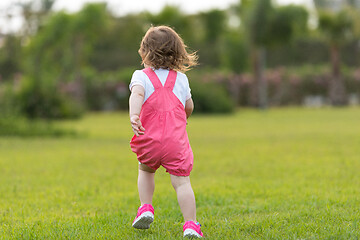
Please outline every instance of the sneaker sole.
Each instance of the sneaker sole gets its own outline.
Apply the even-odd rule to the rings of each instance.
[[[137,229],[148,229],[150,228],[150,224],[154,221],[154,215],[150,212],[145,212],[139,216],[133,223],[132,226]]]
[[[184,232],[184,233],[183,237],[190,238],[201,238],[203,237],[194,230],[192,229],[186,229]]]

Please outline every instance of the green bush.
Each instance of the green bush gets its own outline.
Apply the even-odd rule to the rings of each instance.
[[[59,89],[51,83],[45,83],[43,82],[40,84],[34,80],[30,79],[25,79],[18,94],[18,104],[20,108],[21,113],[28,118],[33,119],[37,118],[48,119],[61,119],[78,118],[82,116],[84,111],[80,103],[73,100],[69,97],[64,94],[60,93]]]
[[[128,86],[130,82],[132,74],[135,70],[132,68],[123,68],[118,71],[104,72],[100,73],[93,70],[89,69],[83,72],[83,77],[85,80],[85,97],[86,105],[89,110],[93,110],[97,111],[102,110],[128,110],[128,103],[129,93]]]
[[[3,118],[12,116],[16,116],[20,114],[20,110],[17,104],[17,100],[14,92],[14,88],[12,84],[11,83],[7,83],[5,84],[1,84],[0,87],[0,118]]]
[[[0,84],[0,136],[22,136],[20,137],[45,136],[57,137],[62,136],[72,136],[76,135],[76,132],[55,127],[50,122],[42,120],[32,120],[26,119],[22,113],[18,103],[19,103],[19,96],[16,90],[16,87],[12,83]],[[66,108],[61,111],[65,112]]]
[[[268,69],[264,72],[264,76],[267,82],[267,98],[269,106],[301,105],[309,97],[320,97],[325,105],[328,101],[328,94],[332,77],[330,66],[318,65],[304,65],[297,67]],[[225,88],[225,96],[229,96],[239,106],[253,106],[252,101],[255,90],[255,81],[252,73],[234,74],[218,71],[207,70],[206,72],[202,71],[194,73],[191,72],[189,77],[194,93],[194,97],[199,93],[200,96],[204,95],[200,102],[211,101],[206,98],[210,98],[214,91],[223,91]],[[349,69],[344,67],[341,75],[344,82],[347,94],[356,98],[360,98],[360,69]],[[209,97],[202,93],[209,90]],[[201,86],[197,86],[199,81]]]
[[[193,79],[190,83],[191,87],[193,101],[195,106],[194,111],[196,113],[230,113],[234,111],[235,107],[230,97],[225,90],[221,85],[210,82],[204,82],[198,79],[197,80]]]

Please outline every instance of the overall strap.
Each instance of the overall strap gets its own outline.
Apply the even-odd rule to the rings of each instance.
[[[143,71],[148,77],[153,85],[155,89],[161,88],[163,87],[161,82],[155,72],[150,68],[146,68],[144,69],[143,70]]]
[[[169,72],[166,80],[165,85],[164,87],[170,89],[172,91],[174,87],[176,80],[177,76],[177,72],[173,70],[169,70]]]

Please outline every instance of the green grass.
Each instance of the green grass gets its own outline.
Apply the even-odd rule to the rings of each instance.
[[[194,116],[189,119],[188,131],[195,157],[195,163],[191,178],[197,201],[197,214],[206,239],[360,239],[360,108],[314,110],[313,109],[284,109],[275,109],[264,112],[253,110],[240,110],[236,114],[227,116]],[[137,192],[137,161],[129,146],[131,131],[126,113],[118,114],[92,114],[80,121],[58,123],[62,127],[73,129],[86,134],[75,138],[0,138],[0,239],[182,239],[182,216],[168,176],[162,168],[157,173],[154,199],[155,221],[148,231],[132,229],[131,224],[139,204]]]

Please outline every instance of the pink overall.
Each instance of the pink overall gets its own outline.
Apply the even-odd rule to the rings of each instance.
[[[187,123],[185,110],[183,105],[173,92],[173,89],[176,81],[177,71],[170,70],[164,86],[162,84],[154,71],[150,67],[142,70],[149,78],[153,85],[155,90],[145,102],[142,107],[140,115],[140,120],[145,130],[145,134],[138,137],[134,136],[131,140],[130,145],[133,152],[137,154],[138,161],[155,170],[162,166],[172,175],[181,176],[189,176],[193,166],[193,154],[190,146],[186,129],[186,123]]]

